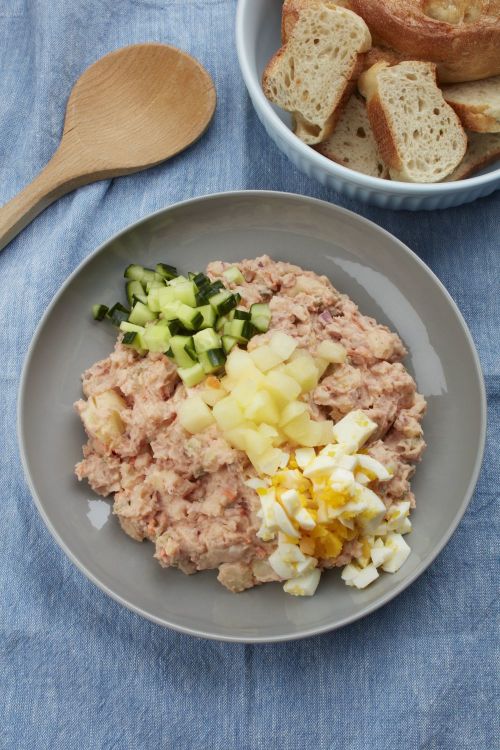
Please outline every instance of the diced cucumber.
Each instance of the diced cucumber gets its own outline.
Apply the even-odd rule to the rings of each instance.
[[[134,344],[136,339],[138,335],[136,332],[128,332],[123,335],[122,339],[122,343],[129,346]]]
[[[108,311],[107,316],[115,326],[119,326],[122,321],[127,320],[130,314],[130,310],[129,310],[120,303],[117,303]]]
[[[171,338],[169,329],[167,325],[154,324],[147,327],[143,335],[144,346],[151,352],[165,352],[169,347],[169,342]]]
[[[175,286],[178,284],[183,283],[188,281],[187,277],[183,276],[184,275],[180,275],[175,278],[171,279],[169,282],[169,286]]]
[[[229,336],[224,335],[221,340],[223,349],[227,356],[227,354],[229,354],[232,349],[236,346],[238,342],[236,338]]]
[[[199,329],[214,328],[216,321],[216,315],[214,309],[209,305],[205,305],[197,308],[198,313],[204,317]]]
[[[205,373],[201,364],[197,363],[189,367],[179,367],[177,371],[184,383],[188,387],[193,387],[201,382],[205,377]]]
[[[227,290],[224,290],[213,296],[208,300],[218,315],[225,315],[238,305],[234,294]]]
[[[185,335],[186,331],[184,327],[178,319],[173,319],[168,321],[168,326],[172,335],[179,335],[177,334]]]
[[[255,329],[252,323],[247,320],[234,320],[224,325],[224,335],[235,338],[240,343],[245,343],[255,334]]]
[[[216,322],[214,328],[219,333],[223,331],[224,327],[224,326],[227,322],[231,322],[229,316],[222,316],[218,318],[217,317]]]
[[[172,351],[173,357],[178,367],[183,368],[187,367],[190,368],[196,361],[196,355],[191,356],[190,351],[194,353],[194,347],[192,337],[182,336],[173,336],[170,340],[170,348]]]
[[[161,308],[169,304],[171,304],[177,301],[177,298],[175,294],[175,288],[169,285],[165,286],[158,291],[158,301]]]
[[[202,273],[192,274],[190,279],[194,282],[198,290],[199,290],[211,283],[209,277]]]
[[[178,310],[182,303],[175,301],[167,304],[161,305],[161,312],[164,318],[168,320],[174,320],[178,318]],[[159,293],[161,296],[161,289]],[[160,299],[160,305],[161,303],[161,297]]]
[[[126,335],[130,333],[134,334],[135,338],[131,342],[129,345],[141,352],[143,352],[146,348],[143,337],[145,331],[144,327],[133,324],[127,321],[122,321],[120,325],[120,330],[122,330]],[[127,344],[124,337],[121,343]]]
[[[269,328],[271,320],[271,312],[268,304],[262,303],[256,303],[251,306],[250,311],[252,323],[259,332],[266,332]]]
[[[198,310],[180,302],[178,304],[176,317],[187,330],[197,330],[203,321],[203,316],[198,311]]]
[[[221,340],[219,336],[211,327],[200,331],[193,336],[195,351],[198,353],[221,348]]]
[[[162,310],[159,302],[159,296],[160,288],[154,288],[149,291],[147,298],[147,305],[152,312],[158,313]]]
[[[157,318],[157,314],[153,312],[142,302],[138,301],[134,306],[130,314],[129,318],[129,322],[134,323],[138,325],[144,325],[148,322],[155,320]]]
[[[92,309],[92,315],[95,321],[99,321],[103,320],[106,316],[109,310],[108,306],[101,304],[94,304],[91,309]]]
[[[164,281],[158,280],[152,280],[154,281],[150,281],[146,282],[146,292],[148,293],[153,289],[157,289],[166,287]]]
[[[222,273],[223,275],[228,282],[230,283],[241,284],[246,282],[241,272],[237,266],[232,266]]]
[[[184,304],[194,308],[197,305],[196,300],[197,288],[192,281],[185,281],[187,282],[180,283],[170,287],[173,291],[176,299]]]
[[[197,297],[197,304],[201,305],[206,303],[211,300],[209,299],[217,294],[222,290],[225,289],[223,282],[221,280],[217,280],[213,282],[205,285],[200,288]]]
[[[145,332],[145,328],[136,324],[131,323],[128,321],[121,321],[119,328],[124,332],[134,332],[143,334]]]
[[[169,280],[176,278],[178,276],[177,269],[173,266],[163,263],[158,263],[155,267],[155,272],[164,278],[164,279]]]
[[[250,320],[251,319],[251,315],[249,311],[239,309],[235,309],[232,313],[232,318],[230,319]]]
[[[143,277],[144,268],[140,265],[135,264],[131,264],[125,269],[124,273],[124,277],[131,280],[136,280],[141,281]]]
[[[128,302],[132,306],[134,303],[134,299],[139,300],[145,303],[147,299],[143,286],[141,282],[137,280],[133,280],[126,283],[126,293]]]
[[[218,348],[200,352],[198,356],[201,364],[205,373],[208,374],[218,371],[224,366],[226,359],[226,354],[222,348]]]

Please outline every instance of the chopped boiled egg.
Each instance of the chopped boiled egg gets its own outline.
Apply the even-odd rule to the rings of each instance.
[[[314,567],[312,570],[295,578],[290,579],[285,582],[283,588],[286,593],[296,596],[310,596],[314,595],[320,580],[321,575],[321,571]]]
[[[316,457],[316,453],[314,448],[309,448],[300,448],[296,449],[295,454],[295,459],[299,468],[304,470],[312,460]]]
[[[333,429],[334,439],[340,444],[344,445],[349,453],[358,451],[361,447],[377,429],[377,424],[368,418],[363,411],[355,410],[350,412],[338,422],[335,425]]]
[[[394,533],[389,533],[385,542],[385,546],[390,550],[391,554],[387,561],[382,565],[382,569],[387,572],[394,573],[399,569],[409,556],[411,549],[400,534]]]

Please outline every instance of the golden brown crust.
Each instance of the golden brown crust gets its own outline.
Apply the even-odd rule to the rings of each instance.
[[[365,60],[364,69],[367,70],[375,64],[381,62],[385,62],[391,65],[395,65],[403,61],[408,60],[408,57],[392,49],[378,46],[374,46],[366,53]]]
[[[485,113],[486,105],[468,105],[460,102],[448,101],[450,105],[455,111],[461,120],[463,127],[471,131],[481,133],[496,133],[500,132],[500,124],[499,120]]]
[[[373,131],[379,150],[381,156],[388,168],[400,172],[403,166],[383,107],[378,94],[375,94],[367,103],[367,111],[371,127]]]
[[[469,143],[466,154],[461,164],[444,181],[446,182],[466,179],[474,175],[475,173],[500,159],[500,134],[484,134],[468,133]]]
[[[336,3],[331,0],[285,0],[283,4],[282,13],[281,32],[282,44],[285,44],[292,32],[294,27],[298,20],[301,10],[316,5],[335,5],[352,10],[349,0],[338,0]]]
[[[492,7],[491,15],[482,15],[473,22],[449,23],[426,14],[430,0],[350,0],[353,10],[363,18],[374,35],[383,40],[384,45],[407,57],[419,60],[424,59],[438,64],[438,77],[441,82],[457,82],[480,79],[500,74],[500,0],[475,0],[482,6]]]

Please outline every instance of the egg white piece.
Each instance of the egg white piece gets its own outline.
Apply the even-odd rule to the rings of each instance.
[[[360,448],[377,429],[377,424],[371,420],[360,410],[355,410],[350,412],[333,426],[333,435],[336,441],[345,447],[347,453],[357,452]]]
[[[315,528],[316,524],[315,520],[309,512],[305,508],[301,508],[295,516],[295,519],[301,528],[305,530],[311,530]]]
[[[387,572],[394,573],[402,566],[410,554],[411,550],[409,546],[400,534],[394,533],[389,533],[385,542],[385,546],[390,550],[391,554],[387,561],[382,565],[382,569]]]
[[[283,588],[286,593],[296,596],[311,596],[315,593],[321,577],[321,571],[315,568],[296,578],[288,580],[284,585]]]
[[[305,477],[312,479],[327,475],[337,466],[334,459],[326,455],[319,455],[309,463],[303,473]]]
[[[391,475],[387,469],[378,461],[370,456],[363,454],[358,454],[356,457],[356,462],[359,467],[375,475],[378,481],[386,481],[390,479]]]
[[[312,460],[316,457],[316,453],[314,448],[299,448],[295,450],[295,459],[300,469],[304,470]]]

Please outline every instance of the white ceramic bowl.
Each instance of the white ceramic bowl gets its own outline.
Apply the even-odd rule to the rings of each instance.
[[[327,187],[340,192],[350,198],[370,203],[383,208],[417,210],[446,208],[460,205],[490,194],[500,187],[500,163],[494,164],[475,177],[451,183],[427,184],[413,184],[384,180],[359,173],[332,162],[303,143],[291,132],[289,115],[273,105],[265,98],[261,86],[262,73],[267,62],[280,46],[280,24],[282,0],[239,0],[237,9],[236,38],[239,61],[244,80],[257,114],[269,135],[276,144],[298,168]]]

